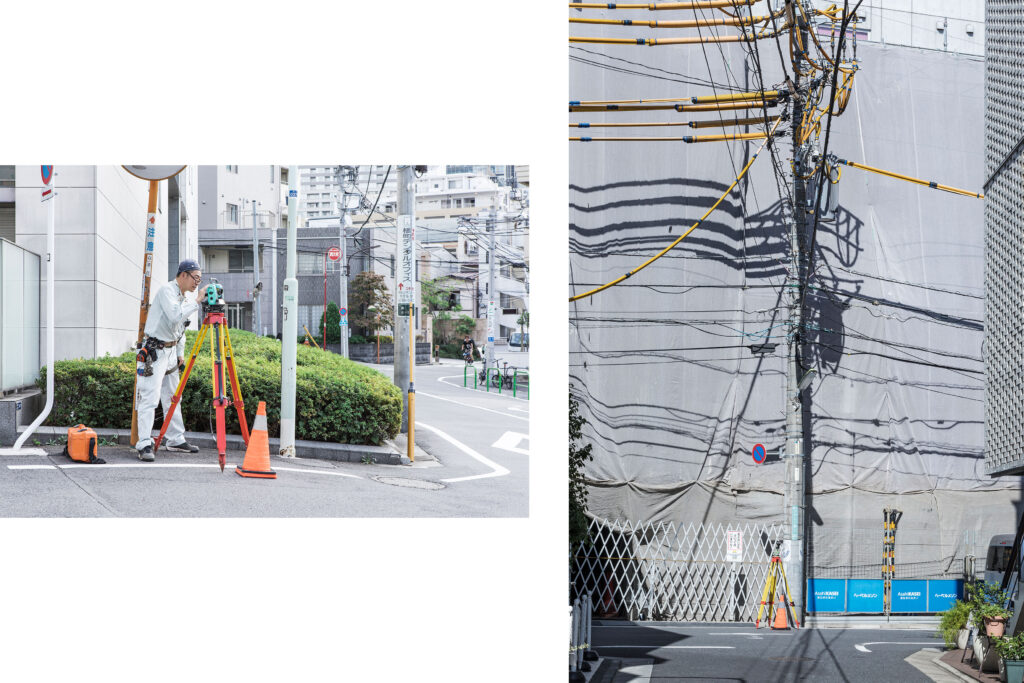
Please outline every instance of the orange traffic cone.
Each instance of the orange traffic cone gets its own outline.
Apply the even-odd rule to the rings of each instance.
[[[786,603],[781,599],[777,604],[774,621],[771,627],[773,629],[789,629]]]
[[[245,477],[270,478],[276,478],[276,473],[270,467],[269,441],[266,415],[265,402],[259,401],[257,413],[250,436],[244,460],[242,466],[236,466],[236,474]]]

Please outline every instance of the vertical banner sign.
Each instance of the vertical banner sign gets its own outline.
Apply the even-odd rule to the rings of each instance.
[[[742,562],[742,530],[727,530],[726,534],[727,538],[727,548],[726,559],[730,562]]]
[[[488,324],[487,331],[487,340],[488,344],[493,344],[495,339],[496,313],[496,301],[492,298],[488,298],[487,319]]]
[[[397,286],[398,290],[397,303],[400,307],[404,305],[414,305],[415,299],[414,224],[412,215],[401,215],[398,220],[400,245],[400,259]]]

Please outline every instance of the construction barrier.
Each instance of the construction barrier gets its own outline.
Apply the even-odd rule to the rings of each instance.
[[[865,614],[884,614],[884,600],[885,582],[881,579],[807,579],[806,599],[808,613]],[[897,579],[891,581],[891,613],[938,613],[949,609],[957,599],[963,599],[965,582],[961,579]]]

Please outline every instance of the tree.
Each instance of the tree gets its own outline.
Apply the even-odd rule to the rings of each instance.
[[[369,271],[364,271],[352,279],[349,292],[350,304],[350,324],[360,329],[363,336],[367,337],[374,336],[379,329],[392,326],[394,311],[392,299],[387,287],[385,279],[382,275]],[[367,310],[370,305],[376,306],[376,311]]]
[[[440,321],[451,320],[451,312],[461,310],[450,276],[448,275],[420,282],[420,293],[421,305],[432,314],[435,320]],[[452,340],[447,337],[440,339],[440,343],[448,343]]]
[[[528,346],[524,332],[524,326],[528,331],[529,327],[529,312],[524,312],[517,318],[517,323],[520,327],[520,341],[521,347],[528,347]]]
[[[340,313],[338,305],[334,302],[330,302],[327,307],[326,316],[326,337],[328,343],[340,343],[340,319]],[[322,313],[317,330],[314,331],[314,336],[321,335],[324,329],[324,315]],[[322,339],[322,336],[318,336],[317,339]]]
[[[582,428],[586,421],[579,413],[579,404],[570,392],[569,397],[569,530],[570,550],[575,550],[577,545],[588,538],[587,501],[587,493],[584,470],[587,461],[592,460],[592,444],[582,445]]]
[[[467,315],[461,315],[457,321],[455,326],[455,330],[458,337],[463,337],[472,333],[476,325],[476,321],[471,317]]]

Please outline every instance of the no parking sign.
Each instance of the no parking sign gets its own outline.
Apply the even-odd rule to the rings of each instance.
[[[766,451],[765,447],[761,444],[755,444],[752,450],[752,456],[755,463],[761,464],[765,461],[766,457]]]

